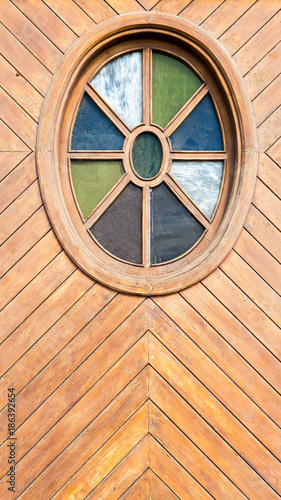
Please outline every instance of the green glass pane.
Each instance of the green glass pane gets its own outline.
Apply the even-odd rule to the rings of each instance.
[[[152,108],[153,122],[163,128],[167,125],[182,107],[193,95],[203,83],[190,67],[179,59],[167,54],[158,52],[153,52],[152,79]]]
[[[71,160],[71,170],[73,186],[78,203],[84,218],[88,217],[88,216],[112,188],[122,176],[124,173],[123,167],[121,161],[99,161]]]
[[[153,134],[148,132],[144,132],[137,136],[134,142],[132,152],[132,159],[134,168],[136,172],[140,177],[145,178],[151,178],[155,176],[159,171],[161,167],[162,161],[162,148],[158,138]]]

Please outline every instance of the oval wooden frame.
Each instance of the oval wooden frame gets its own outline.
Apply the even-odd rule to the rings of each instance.
[[[38,132],[36,152],[37,164],[40,185],[46,209],[56,234],[64,249],[76,264],[89,275],[100,282],[119,291],[143,295],[155,295],[171,293],[185,288],[197,282],[215,269],[231,250],[239,235],[248,212],[253,193],[257,169],[258,152],[256,128],[251,105],[241,76],[232,59],[222,46],[204,30],[191,22],[169,15],[154,13],[136,13],[116,17],[97,26],[90,30],[75,43],[65,56],[52,81],[42,110]],[[236,152],[232,189],[225,213],[220,224],[208,245],[191,259],[186,255],[174,262],[164,265],[147,268],[124,263],[114,259],[97,246],[92,249],[93,241],[87,232],[81,236],[77,230],[77,225],[82,223],[77,211],[77,217],[73,219],[68,210],[59,173],[60,148],[67,148],[67,144],[61,144],[60,131],[66,113],[68,99],[78,82],[80,74],[93,58],[102,53],[106,48],[131,38],[136,38],[145,34],[148,37],[157,37],[168,39],[189,49],[206,64],[222,90],[223,97],[232,114],[235,130],[233,130]]]

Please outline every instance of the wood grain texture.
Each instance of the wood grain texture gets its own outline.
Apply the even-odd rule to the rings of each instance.
[[[280,67],[281,57],[279,0],[106,0],[2,0],[0,6],[0,252],[0,498],[7,499],[7,389],[15,386],[17,419],[17,453],[16,498],[27,500],[40,498],[113,500],[238,499],[277,500],[281,494],[281,359],[280,272],[281,188]],[[111,18],[122,19],[120,15],[147,11],[172,14],[199,24],[211,33],[233,57],[242,75],[251,100],[259,138],[259,168],[251,207],[234,248],[218,267],[202,281],[178,293],[150,298],[118,293],[96,282],[76,267],[61,247],[52,228],[41,197],[34,154],[41,109],[52,78],[69,48],[93,26]]]

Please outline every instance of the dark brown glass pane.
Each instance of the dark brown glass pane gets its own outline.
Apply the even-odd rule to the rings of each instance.
[[[142,189],[130,183],[115,200],[94,225],[91,229],[92,234],[101,245],[112,254],[117,257],[128,262],[138,264],[142,264]]]
[[[166,186],[165,183],[152,189],[151,198],[151,264],[162,263],[176,258],[188,251],[196,242],[200,238],[204,231],[203,226],[195,219]]]

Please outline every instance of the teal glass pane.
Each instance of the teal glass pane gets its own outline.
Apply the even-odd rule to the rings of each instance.
[[[219,197],[220,190],[223,172],[223,161],[217,161],[212,162],[208,161],[173,161],[172,165],[169,173],[206,216],[211,218]]]
[[[167,187],[163,182],[162,184],[152,189],[151,196],[151,264],[163,263],[176,258],[188,251],[198,240],[202,235],[204,231],[204,227],[196,220]]]
[[[123,166],[121,161],[99,161],[71,160],[71,171],[73,187],[76,197],[78,203],[84,218],[87,218],[98,204],[108,193],[114,186],[122,176],[124,172]]]
[[[87,94],[84,94],[80,104],[73,130],[71,148],[73,150],[122,150],[124,141],[124,138],[114,125],[97,106]]]
[[[202,81],[188,65],[179,59],[168,54],[153,51],[152,74],[152,118],[154,123],[164,128],[178,112],[202,85]]]
[[[108,104],[131,129],[142,122],[142,52],[133,52],[117,58],[112,61],[102,68],[100,72],[92,79],[91,84],[94,88]]]
[[[121,193],[93,226],[90,230],[98,242],[113,255],[125,261],[138,264],[142,264],[142,189],[130,183]]]
[[[153,134],[148,132],[144,132],[146,133],[139,134],[135,140],[132,150],[132,159],[134,168],[136,172],[140,177],[145,178],[151,178],[157,175],[161,167],[162,161],[162,147],[158,138]]]
[[[208,94],[194,109],[187,117],[183,123],[179,126],[170,138],[173,150],[186,151],[219,151],[223,149],[222,137],[219,123],[215,109],[210,96]]]

